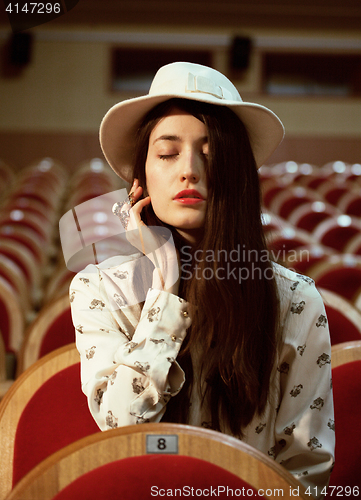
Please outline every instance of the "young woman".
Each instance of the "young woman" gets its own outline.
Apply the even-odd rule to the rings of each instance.
[[[189,63],[174,63],[160,69],[154,79],[149,95],[119,103],[108,112],[101,125],[100,138],[105,156],[116,173],[133,184],[129,198],[116,209],[128,238],[135,248],[134,255],[112,257],[96,266],[90,265],[75,277],[70,287],[72,310],[82,368],[82,388],[88,399],[90,411],[102,430],[135,423],[168,421],[208,427],[238,437],[278,461],[307,486],[326,486],[333,462],[334,434],[329,332],[323,303],[312,281],[270,261],[262,231],[260,193],[257,170],[283,139],[283,125],[271,111],[257,104],[243,102],[235,88],[228,79],[213,69]],[[142,301],[135,301],[146,266],[149,288]],[[158,235],[157,229],[171,232],[170,240]]]

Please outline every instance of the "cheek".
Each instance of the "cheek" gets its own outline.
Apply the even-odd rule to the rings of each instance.
[[[146,172],[146,188],[148,195],[152,197],[153,196],[157,193],[157,183],[155,178],[154,175],[153,175],[149,173],[147,174]]]
[[[146,179],[146,187],[147,191],[150,196],[159,196],[162,192],[167,182],[163,172],[158,166],[151,163],[150,165],[146,163],[145,169]]]
[[[153,171],[148,171],[148,174],[146,178],[146,185],[147,193],[150,197],[153,210],[156,216],[161,220],[163,220],[163,218],[167,212],[166,201],[164,198],[164,194],[166,190],[164,180],[162,176],[158,175]]]
[[[145,192],[143,192],[144,196],[146,195],[144,194],[150,195],[150,189],[152,184],[151,177],[147,168],[147,165],[145,165],[145,186],[143,186]]]

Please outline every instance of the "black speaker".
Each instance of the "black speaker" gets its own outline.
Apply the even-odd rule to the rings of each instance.
[[[250,55],[251,49],[251,38],[238,36],[233,39],[231,50],[231,68],[238,70],[244,70],[248,68],[249,64]]]
[[[12,66],[23,67],[27,65],[31,60],[32,46],[33,38],[30,33],[25,33],[21,32],[19,33],[14,33],[11,38],[9,48],[9,61]]]

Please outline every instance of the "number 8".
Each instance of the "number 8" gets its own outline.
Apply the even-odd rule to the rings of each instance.
[[[162,450],[166,449],[166,440],[164,438],[160,438],[159,440],[158,438],[158,449]]]

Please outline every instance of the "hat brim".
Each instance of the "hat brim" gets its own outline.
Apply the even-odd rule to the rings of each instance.
[[[105,115],[100,125],[100,144],[105,157],[112,168],[121,178],[128,182],[132,182],[133,174],[133,164],[135,137],[139,126],[145,115],[155,106],[172,98],[184,98],[228,107],[236,113],[246,127],[255,159],[258,168],[264,163],[280,144],[284,136],[284,127],[277,115],[264,106],[254,103],[221,100],[216,97],[202,93],[195,92],[185,96],[184,94],[148,95],[123,101],[113,106]]]

